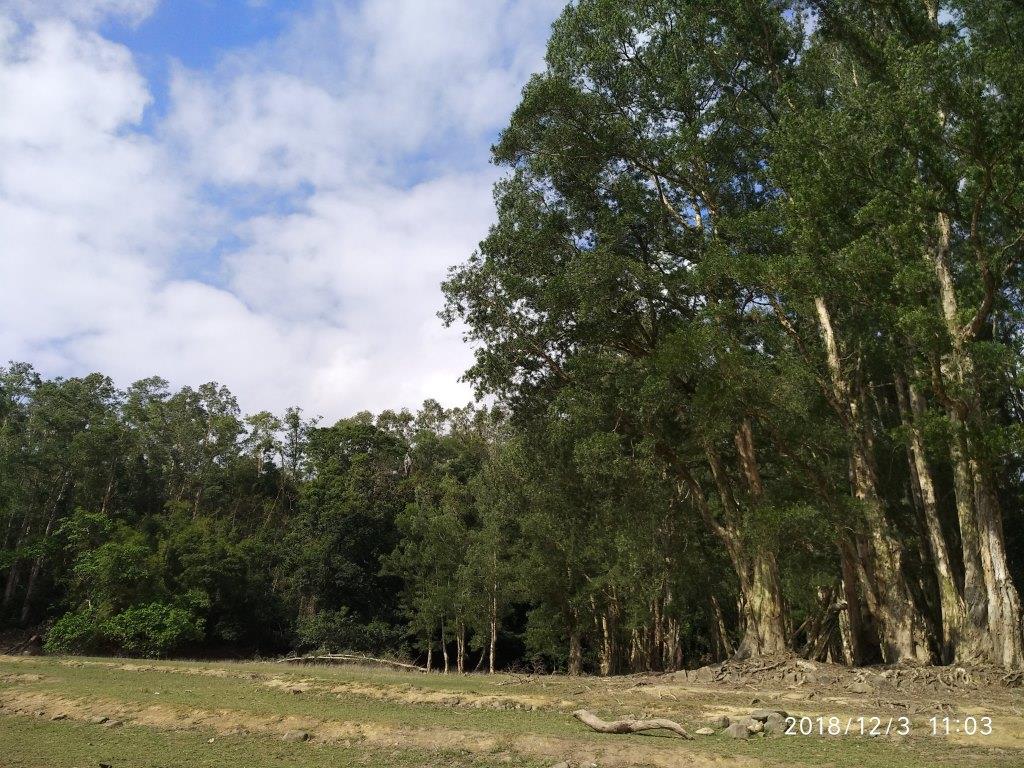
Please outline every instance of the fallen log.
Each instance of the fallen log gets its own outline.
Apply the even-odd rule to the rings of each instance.
[[[664,718],[644,719],[637,720],[631,719],[626,719],[611,721],[604,721],[592,713],[586,710],[576,710],[571,714],[583,723],[597,732],[613,734],[624,734],[663,729],[670,730],[685,739],[693,739],[679,723]]]
[[[325,654],[312,656],[296,656],[280,659],[278,663],[336,663],[371,664],[421,672],[427,672],[424,668],[411,664],[385,659],[349,654]]]

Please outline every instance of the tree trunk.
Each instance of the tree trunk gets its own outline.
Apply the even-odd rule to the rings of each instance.
[[[600,663],[600,675],[607,676],[614,674],[615,668],[616,643],[614,637],[616,630],[614,617],[609,609],[602,613],[600,619],[602,641]]]
[[[1009,575],[1006,556],[1001,508],[995,493],[984,451],[974,433],[981,430],[982,408],[975,378],[974,362],[967,344],[974,336],[973,326],[961,327],[954,279],[949,264],[951,225],[947,213],[937,215],[938,238],[931,257],[938,285],[943,316],[950,341],[950,350],[940,367],[940,377],[951,384],[954,397],[945,394],[944,400],[953,430],[951,451],[965,565],[965,597],[969,617],[978,625],[983,617],[991,645],[991,660],[1012,669],[1024,666],[1024,630],[1020,597]]]
[[[2,607],[5,611],[11,605],[20,577],[20,561],[15,560],[12,564],[9,570],[5,586]]]
[[[994,648],[994,660],[1008,668],[1021,668],[1024,664],[1024,629],[1021,618],[1022,612],[1021,599],[1008,570],[1002,522],[1002,513],[994,491],[989,485],[982,469],[976,468],[979,522],[982,534],[982,560],[988,597],[989,632]]]
[[[571,676],[579,676],[582,672],[582,645],[579,631],[575,626],[570,630],[569,637],[568,674]]]
[[[20,623],[23,627],[28,624],[33,602],[36,598],[36,586],[39,582],[39,573],[43,570],[44,555],[41,551],[36,557],[29,572],[29,580],[25,588],[25,600],[22,604],[22,616],[20,616]],[[46,530],[43,535],[43,545],[44,547],[53,527],[53,521],[56,516],[55,506],[46,525]]]
[[[449,672],[449,657],[444,627],[444,623],[442,620],[441,625],[440,641],[443,658],[443,673],[447,675]]]
[[[488,656],[489,658],[488,668],[489,674],[494,674],[496,670],[496,648],[498,629],[497,604],[497,589],[495,585],[492,594],[490,624],[490,636]]]
[[[20,558],[16,556],[11,565],[8,574],[5,586],[2,608],[5,612],[11,606],[17,586],[20,580],[21,574],[21,562]],[[15,543],[14,549],[17,550],[24,544],[31,531],[31,517],[27,511],[23,514],[23,523],[21,527],[21,532]]]
[[[977,625],[970,621],[964,597],[960,590],[952,565],[948,546],[942,528],[932,470],[926,454],[920,424],[927,415],[927,406],[923,397],[915,388],[897,377],[896,386],[898,403],[904,424],[909,428],[909,442],[908,449],[911,480],[916,489],[923,513],[927,534],[927,542],[939,591],[942,635],[941,642],[941,661],[945,663],[976,661],[984,656],[985,641]],[[979,576],[977,565],[972,564],[970,581],[975,585]]]
[[[878,488],[873,439],[869,426],[863,423],[863,409],[860,397],[843,367],[830,313],[824,298],[816,297],[815,304],[820,331],[825,348],[834,404],[850,439],[851,478],[855,498],[860,502],[867,528],[869,549],[866,565],[877,611],[875,617],[879,629],[883,658],[887,662],[913,661],[928,663],[932,660],[927,623],[914,601],[903,570],[901,545],[895,538],[885,515]]]
[[[706,454],[727,518],[725,525],[715,520],[701,488],[690,474],[683,475],[692,499],[702,518],[723,543],[738,577],[741,607],[740,614],[744,624],[744,636],[736,653],[740,658],[786,652],[788,648],[788,639],[785,626],[784,609],[775,553],[766,548],[759,548],[754,552],[748,552],[737,526],[739,510],[729,487],[720,458],[711,446],[706,445]]]
[[[20,622],[23,626],[27,624],[35,597],[38,579],[45,561],[45,548],[51,534],[56,521],[59,507],[70,483],[69,473],[65,472],[59,491],[51,499],[49,506],[50,511],[41,542],[42,550],[36,557],[30,570],[20,617]]]
[[[457,673],[461,675],[465,673],[465,626],[461,619],[457,621],[456,648],[457,653],[456,662]]]
[[[765,546],[758,546],[751,551],[744,541],[739,529],[741,515],[738,504],[732,492],[720,456],[709,446],[705,446],[708,460],[728,521],[726,526],[720,526],[719,536],[725,539],[726,546],[738,575],[742,601],[742,614],[745,620],[744,633],[736,652],[738,659],[787,652],[789,648],[784,605],[775,553]],[[754,504],[759,503],[763,494],[763,488],[757,466],[749,423],[745,421],[737,435],[740,458]]]
[[[428,644],[427,651],[426,667],[428,672],[432,670],[432,657],[433,653],[432,642]]]
[[[857,546],[848,536],[843,536],[839,542],[843,595],[848,607],[840,618],[843,629],[846,654],[852,665],[859,666],[880,660],[881,652],[869,613],[865,608],[861,593],[864,583],[859,572]]]
[[[712,609],[712,627],[715,639],[716,653],[719,660],[725,659],[734,655],[735,651],[727,631],[723,612],[716,596],[712,594],[710,597],[710,602]]]
[[[778,568],[774,553],[759,548],[751,557],[752,563],[749,580],[744,592],[744,607],[747,619],[746,629],[735,656],[742,659],[755,656],[786,653],[789,649]]]

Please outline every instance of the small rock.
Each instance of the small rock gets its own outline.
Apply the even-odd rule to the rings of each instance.
[[[738,722],[734,722],[729,725],[725,732],[725,734],[732,738],[745,739],[750,736],[750,732],[748,731],[746,723]]]
[[[292,687],[288,689],[290,693],[295,694],[301,694],[305,691],[301,688],[299,687]]]
[[[714,718],[709,725],[716,730],[720,730],[726,728],[730,725],[731,721],[729,717],[722,714],[721,716]]]
[[[59,721],[68,719],[67,715],[63,713],[56,713],[50,717],[50,721]]]
[[[696,729],[695,734],[705,736],[714,735],[715,731],[709,727],[703,727]]]
[[[746,726],[748,731],[753,734],[763,732],[765,726],[764,722],[757,720],[752,720]]]
[[[757,709],[751,712],[750,717],[751,719],[764,722],[773,714],[777,714],[784,718],[787,716],[786,711],[779,709]]]
[[[288,731],[283,735],[283,740],[289,742],[304,742],[310,740],[310,734],[304,731]]]
[[[784,733],[786,729],[787,716],[777,712],[772,712],[764,722],[764,733],[772,735],[779,735]]]
[[[716,672],[718,671],[716,667],[707,666],[689,672],[688,678],[695,682],[702,683],[713,682]]]
[[[114,728],[118,727],[122,724],[121,721],[114,719],[108,720],[102,726],[109,728]]]
[[[854,693],[865,694],[873,693],[875,689],[871,684],[865,681],[853,681],[848,687],[849,691]]]
[[[93,724],[97,724],[101,725],[107,723],[109,719],[108,717],[101,715],[97,715],[90,718],[89,722]]]
[[[210,738],[207,742],[208,744],[212,744],[215,743],[215,739],[214,738]]]

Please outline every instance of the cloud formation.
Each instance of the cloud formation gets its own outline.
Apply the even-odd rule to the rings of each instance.
[[[32,361],[49,374],[111,373],[121,385],[156,372],[179,384],[218,380],[230,386],[249,410],[298,404],[332,419],[365,408],[414,406],[431,395],[454,405],[470,399],[469,389],[456,381],[471,359],[456,330],[444,330],[435,315],[442,301],[438,285],[447,266],[467,258],[493,217],[490,189],[497,173],[486,164],[488,145],[506,120],[528,75],[540,66],[547,29],[562,4],[556,0],[479,0],[316,2],[304,15],[294,15],[280,37],[226,53],[214,69],[198,72],[172,62],[169,93],[154,119],[154,87],[144,79],[133,52],[98,33],[103,18],[139,24],[156,4],[142,0],[0,2],[0,243],[0,357]]]
[[[6,0],[0,6],[0,10],[5,10],[12,16],[28,20],[46,18],[62,18],[86,24],[95,24],[105,19],[116,18],[132,23],[139,23],[152,14],[161,0]]]

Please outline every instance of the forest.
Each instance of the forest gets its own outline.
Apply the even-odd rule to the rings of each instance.
[[[299,409],[244,415],[228,388],[215,384],[175,389],[158,377],[120,389],[105,375],[46,379],[24,362],[0,369],[0,628],[38,631],[48,652],[194,657],[341,650],[402,657],[444,671],[544,670],[606,675],[696,667],[716,660],[792,654],[850,665],[907,662],[1024,668],[1024,46],[1024,7],[1013,0],[580,0],[566,8],[552,29],[544,71],[532,78],[492,153],[504,175],[495,187],[496,220],[475,254],[456,254],[438,304],[443,321],[463,330],[477,357],[466,376],[480,396],[476,406],[360,413],[329,426]]]

